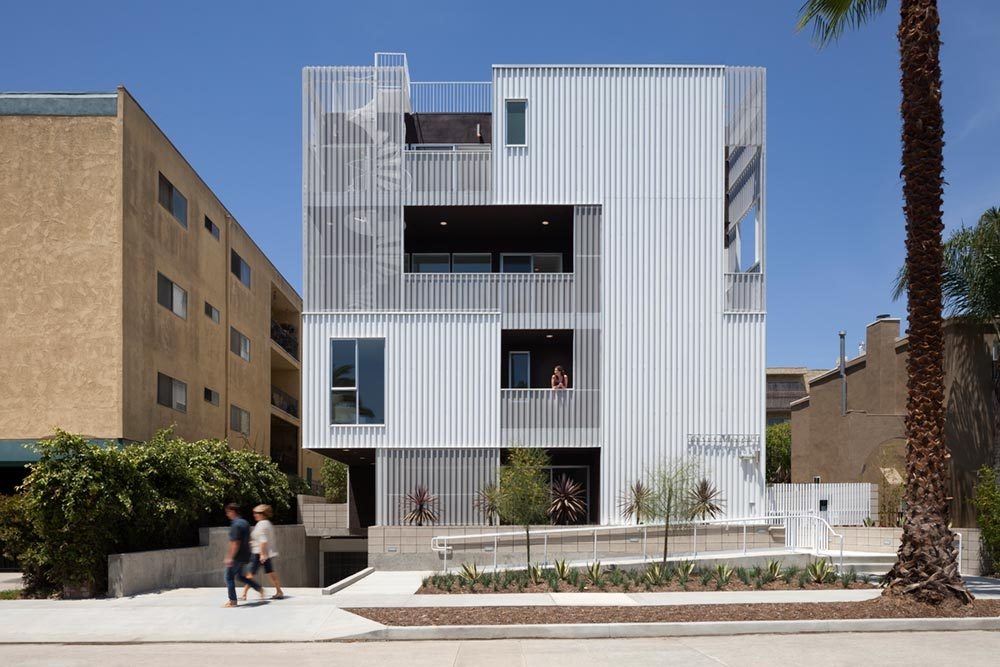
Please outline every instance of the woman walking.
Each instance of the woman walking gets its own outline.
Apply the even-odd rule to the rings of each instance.
[[[284,598],[278,575],[274,567],[274,559],[278,554],[274,537],[274,529],[270,519],[273,514],[272,509],[269,505],[261,504],[252,509],[256,523],[250,535],[251,558],[249,568],[248,578],[254,578],[261,566],[269,576],[272,586],[276,589],[272,599],[280,599]],[[250,587],[246,585],[243,590],[241,599],[245,600]],[[264,597],[263,591],[260,597]]]

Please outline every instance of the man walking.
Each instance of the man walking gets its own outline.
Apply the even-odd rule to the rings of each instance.
[[[225,579],[227,587],[229,600],[223,607],[238,607],[235,584],[237,580],[246,585],[250,586],[259,593],[263,594],[261,585],[255,581],[244,576],[244,569],[250,559],[251,553],[249,542],[250,529],[247,521],[239,515],[239,506],[235,503],[228,503],[225,508],[225,512],[230,521],[229,540],[227,555],[224,561],[225,569]]]

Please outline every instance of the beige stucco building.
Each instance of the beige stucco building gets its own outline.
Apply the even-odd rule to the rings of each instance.
[[[808,395],[792,404],[792,482],[869,482],[883,487],[905,481],[905,428],[908,338],[900,336],[900,319],[882,317],[867,326],[865,352],[846,362],[846,412],[842,405],[842,381],[838,368],[810,380]],[[946,410],[945,441],[952,453],[951,516],[956,526],[975,526],[975,517],[969,502],[979,466],[990,463],[994,406],[991,381],[992,352],[995,341],[991,328],[950,320],[944,325],[945,395]]]
[[[32,455],[24,444],[51,434],[55,427],[101,440],[142,441],[171,424],[184,439],[223,438],[233,447],[252,449],[269,456],[287,473],[317,478],[323,457],[300,448],[300,298],[155,123],[124,88],[105,94],[0,94],[0,293],[2,332],[0,356],[0,492],[13,484]]]

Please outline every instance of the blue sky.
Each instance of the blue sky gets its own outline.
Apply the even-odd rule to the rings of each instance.
[[[109,90],[124,83],[294,286],[301,287],[301,68],[307,65],[368,64],[374,51],[407,51],[413,80],[489,80],[491,63],[650,63],[760,65],[768,69],[767,261],[768,279],[768,365],[833,366],[838,350],[837,330],[846,329],[852,351],[877,313],[905,314],[905,303],[890,300],[890,283],[903,259],[904,232],[899,175],[898,60],[895,38],[898,3],[872,24],[820,52],[807,34],[793,32],[800,0],[693,2],[396,2],[146,2],[59,3],[41,1],[6,5],[0,52],[0,91]],[[944,212],[947,229],[974,222],[986,207],[1000,204],[1000,163],[994,157],[1000,141],[1000,94],[995,65],[1000,59],[1000,4],[993,0],[949,0],[941,2],[947,182]]]

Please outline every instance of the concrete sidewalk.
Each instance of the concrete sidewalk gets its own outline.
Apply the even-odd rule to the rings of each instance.
[[[286,589],[287,599],[245,602],[235,609],[221,608],[226,599],[225,588],[185,588],[127,598],[84,600],[26,600],[0,601],[0,644],[23,643],[293,642],[310,642],[352,639],[458,639],[551,637],[580,638],[823,632],[963,630],[1000,630],[1000,619],[905,619],[842,621],[772,621],[740,623],[681,623],[389,628],[345,611],[343,607],[530,606],[728,604],[776,602],[828,602],[872,599],[880,590],[772,591],[686,593],[593,593],[414,595],[421,573],[373,573],[356,589],[324,596],[321,589]],[[967,581],[978,598],[1000,598],[1000,581],[972,577]]]

